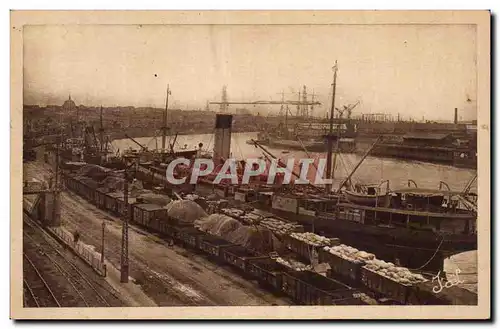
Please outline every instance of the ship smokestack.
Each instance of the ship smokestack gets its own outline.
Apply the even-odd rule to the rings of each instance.
[[[230,156],[231,136],[232,120],[232,115],[224,114],[216,114],[215,130],[214,153],[214,159],[228,159]]]
[[[455,108],[454,111],[454,124],[458,124],[458,108]]]

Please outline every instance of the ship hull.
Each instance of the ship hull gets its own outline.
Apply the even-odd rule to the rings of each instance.
[[[460,151],[453,148],[441,147],[419,147],[410,145],[396,144],[381,144],[374,147],[371,152],[371,156],[390,158],[409,160],[413,160],[431,163],[449,165],[462,168],[473,169],[477,169],[477,158],[474,152],[464,151]]]
[[[305,141],[301,142],[293,140],[286,140],[272,139],[267,142],[267,145],[274,148],[278,148],[290,150],[295,150],[304,151],[304,149],[310,152],[327,152],[327,143],[322,141]],[[339,147],[341,153],[354,153],[356,150],[354,146],[342,143],[341,143]]]
[[[375,254],[380,258],[394,263],[398,262],[403,266],[416,269],[425,265],[422,269],[431,272],[436,272],[442,270],[443,260],[454,254],[477,249],[477,237],[465,235],[452,235],[444,237],[430,231],[409,230],[404,228],[390,228],[367,225],[354,221],[343,219],[339,219],[333,214],[328,218],[302,214],[297,214],[269,207],[259,207],[264,210],[291,221],[298,222],[305,226],[306,230],[311,230],[325,236],[339,238],[343,243]]]

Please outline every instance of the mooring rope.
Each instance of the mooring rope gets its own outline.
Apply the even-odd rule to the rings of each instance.
[[[444,240],[444,236],[441,236],[441,240],[437,248],[434,253],[429,260],[420,267],[415,269],[410,269],[416,271],[420,270],[429,264],[434,258],[437,254]]]

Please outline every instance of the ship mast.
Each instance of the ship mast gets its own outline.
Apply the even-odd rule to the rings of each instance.
[[[332,179],[332,157],[333,149],[332,151],[333,145],[333,123],[335,104],[336,81],[337,77],[337,62],[336,60],[333,69],[334,73],[333,77],[332,90],[332,100],[330,112],[330,121],[328,138],[327,145],[327,169],[326,173],[327,179]],[[326,184],[326,190],[327,194],[331,192],[332,186],[331,184]]]
[[[167,92],[165,110],[163,119],[162,136],[162,153],[165,153],[166,140],[167,130],[167,122],[168,108],[168,104],[169,96],[171,93],[170,88],[169,90],[169,85],[167,85]]]
[[[100,152],[102,157],[103,149],[103,145],[104,141],[103,134],[104,129],[103,128],[103,109],[101,104],[100,111],[100,127],[99,131],[100,133]]]

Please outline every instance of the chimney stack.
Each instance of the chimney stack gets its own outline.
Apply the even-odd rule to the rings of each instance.
[[[223,158],[224,160],[230,157],[231,134],[232,122],[232,115],[224,114],[217,114],[216,117],[215,131],[214,150],[214,158],[217,159]]]
[[[454,110],[454,124],[458,124],[458,110],[456,107]]]

